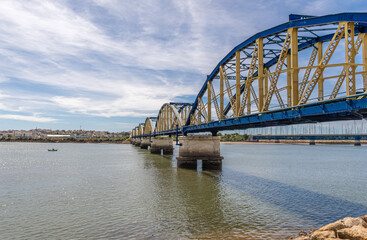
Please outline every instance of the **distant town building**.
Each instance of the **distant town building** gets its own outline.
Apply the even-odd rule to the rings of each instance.
[[[50,138],[69,138],[72,136],[68,135],[52,135],[48,134],[47,137]]]
[[[120,138],[124,137],[129,136],[129,132],[115,132],[87,130],[60,130],[42,129],[38,129],[24,130],[6,130],[0,131],[0,138],[30,138],[34,139],[45,138],[99,138]]]

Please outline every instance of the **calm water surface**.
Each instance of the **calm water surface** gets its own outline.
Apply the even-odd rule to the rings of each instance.
[[[367,214],[367,147],[356,147],[349,145],[318,145],[314,146],[302,145],[221,145],[221,152],[224,158],[222,171],[197,171],[176,168],[175,158],[178,149],[170,156],[151,155],[148,151],[129,145],[96,144],[0,143],[0,239],[180,239],[213,238],[282,239],[299,231],[317,227],[347,216],[358,216]],[[58,148],[59,152],[48,152],[47,148]]]

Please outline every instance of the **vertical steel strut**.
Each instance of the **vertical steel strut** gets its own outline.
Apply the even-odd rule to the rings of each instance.
[[[303,79],[301,83],[300,82],[299,94],[299,98],[301,98],[304,92],[306,85],[307,85],[310,73],[311,73],[312,67],[313,66],[317,56],[318,50],[318,49],[314,47],[310,57],[306,71],[305,71]]]
[[[290,41],[291,37],[290,30],[288,30],[287,33],[279,58],[274,72],[272,76],[271,74],[270,81],[270,85],[268,94],[267,94],[265,102],[263,107],[262,112],[268,110],[272,97],[276,88],[277,83],[279,78],[280,72],[282,68],[287,54],[290,46]]]
[[[338,94],[343,83],[345,78],[346,78],[347,68],[348,67],[344,66],[340,75],[337,81],[329,98],[329,99],[333,99],[337,97],[337,93]],[[355,53],[357,54],[362,43],[362,37],[359,35],[355,43]]]
[[[314,73],[309,83],[308,84],[306,89],[300,99],[298,105],[305,104],[311,95],[311,94],[315,87],[320,77],[329,61],[337,46],[344,34],[344,23],[340,23],[338,28],[331,41],[326,51]]]
[[[250,66],[248,71],[248,75],[246,80],[245,83],[245,87],[244,92],[242,98],[242,104],[240,110],[240,115],[243,115],[246,104],[247,102],[247,113],[248,115],[251,111],[250,94],[250,87],[253,80],[253,76],[254,74],[258,56],[258,41],[256,41],[255,44],[253,52]]]

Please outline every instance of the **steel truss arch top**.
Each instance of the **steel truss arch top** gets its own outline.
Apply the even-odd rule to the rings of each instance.
[[[157,118],[155,117],[150,117],[146,118],[144,125],[143,133],[144,135],[148,134],[152,134],[154,131],[154,125],[155,123]],[[153,123],[154,121],[154,124]]]
[[[249,38],[231,50],[217,65],[206,79],[193,104],[189,115],[184,126],[200,124],[202,121],[211,122],[212,102],[214,103],[215,109],[218,113],[218,120],[228,117],[235,117],[245,113],[243,109],[246,103],[247,114],[251,113],[251,107],[257,109],[258,112],[268,111],[271,106],[271,98],[274,93],[280,103],[284,101],[280,98],[287,90],[286,102],[288,107],[306,103],[316,83],[323,81],[322,71],[317,70],[319,61],[330,57],[342,37],[348,38],[349,54],[345,53],[350,59],[340,65],[349,66],[346,79],[347,83],[351,87],[347,94],[355,94],[355,70],[357,66],[354,61],[354,49],[355,45],[353,35],[367,32],[367,13],[341,13],[316,17],[297,15],[290,15],[290,21],[258,33]],[[311,47],[316,48],[321,46],[318,55],[320,59],[310,61],[308,74],[311,79],[303,79],[299,85],[307,89],[303,92],[298,93],[298,73],[307,69],[298,66],[298,52],[302,51]],[[287,73],[293,83],[288,82],[288,86],[284,88],[276,87],[280,73]],[[221,90],[219,95],[213,94],[213,83],[215,79],[220,79]],[[324,54],[320,43],[329,42],[331,46],[325,50],[330,52]],[[251,86],[254,80],[258,81],[258,91]],[[230,96],[227,102],[222,101],[224,92]],[[233,79],[237,83],[232,86],[227,83]],[[241,102],[241,95],[244,91],[247,95]],[[320,82],[319,93],[323,94],[322,84]],[[344,31],[336,37],[336,31]],[[252,69],[253,73],[249,75],[245,73]],[[276,66],[273,73],[269,68]],[[260,46],[262,54],[257,54]],[[263,67],[259,75],[259,65]],[[323,100],[323,96],[319,96],[319,100]],[[366,73],[361,72],[366,79]],[[219,105],[216,99],[221,99]],[[325,62],[324,69],[329,62]],[[236,106],[239,102],[242,106]]]
[[[138,132],[138,127],[135,127],[132,131],[132,136],[134,137],[139,135]]]
[[[155,135],[159,132],[176,129],[177,127],[182,128],[186,121],[191,110],[192,104],[188,103],[171,102],[169,103],[163,104],[159,112],[157,117],[150,117],[146,118],[145,122],[140,124],[132,130],[132,137],[141,136],[148,136]]]
[[[189,103],[183,103],[171,102],[169,103],[163,104],[158,114],[155,127],[153,132],[158,132],[170,130],[174,129],[177,127],[181,128],[185,123],[188,117],[188,115],[191,109],[191,104]]]
[[[140,123],[138,127],[138,135],[143,135],[144,133],[144,129],[143,131],[144,127],[144,123]]]

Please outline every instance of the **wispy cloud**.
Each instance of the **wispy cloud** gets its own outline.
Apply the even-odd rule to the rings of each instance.
[[[259,31],[286,21],[288,13],[296,13],[300,8],[305,15],[314,10],[318,14],[324,14],[330,11],[337,11],[347,6],[331,4],[330,0],[303,2],[305,1],[231,1],[221,2],[209,0],[168,1],[164,0],[128,1],[110,0],[77,1],[64,0],[2,0],[0,4],[0,72],[1,100],[0,109],[5,117],[21,114],[32,119],[34,111],[46,117],[53,112],[60,114],[106,117],[142,117],[155,115],[162,104],[184,96],[191,96],[193,101],[205,78],[222,57],[237,44]],[[45,122],[57,119],[57,115],[44,118]]]
[[[30,116],[24,115],[6,114],[0,114],[0,119],[4,119],[19,120],[35,122],[45,123],[50,122],[55,122],[56,120],[55,118],[45,117],[38,116],[36,115]]]
[[[52,98],[51,103],[72,113],[79,113],[104,116],[115,116],[142,115],[141,110],[157,110],[164,101],[169,101],[178,96],[192,93],[192,85],[178,86],[183,82],[178,79],[173,82],[163,81],[165,73],[156,72],[149,76],[144,69],[153,70],[170,70],[177,69],[184,70],[174,64],[171,57],[167,57],[162,49],[154,49],[143,41],[129,42],[123,39],[112,39],[90,21],[78,15],[59,2],[51,1],[30,1],[26,2],[8,1],[1,1],[0,8],[5,13],[0,16],[0,33],[5,37],[0,40],[0,47],[2,55],[0,59],[0,67],[5,70],[0,75],[0,79],[7,81],[10,76],[30,82],[58,87],[67,91],[72,90],[76,92],[80,91],[87,96],[90,91],[90,97],[79,97],[77,92],[75,97],[60,96]],[[24,106],[14,106],[14,102],[4,98],[11,106],[2,105],[2,110],[8,110],[24,109]],[[10,99],[17,98],[23,100],[19,104],[28,105],[20,93],[13,92]],[[94,99],[93,92],[111,96],[106,99]],[[129,67],[133,66],[140,69],[132,71]],[[186,69],[189,64],[190,60],[186,57]],[[46,99],[39,95],[38,100],[42,101]],[[160,62],[164,57],[166,62]],[[30,93],[34,89],[27,89]],[[36,108],[40,106],[32,106]]]

